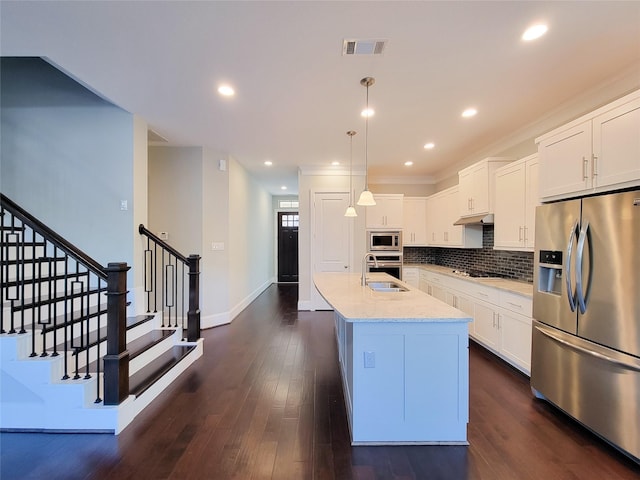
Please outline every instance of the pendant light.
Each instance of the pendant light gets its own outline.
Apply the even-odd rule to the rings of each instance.
[[[353,205],[353,200],[352,177],[352,163],[353,137],[357,132],[351,130],[346,132],[350,139],[350,153],[349,176],[349,204],[344,215],[346,217],[357,217],[357,213]]]
[[[366,98],[365,131],[365,189],[361,194],[357,203],[359,206],[374,206],[376,203],[371,192],[368,189],[368,119],[370,114],[369,105],[369,87],[375,83],[375,79],[372,77],[365,77],[359,82],[366,87]]]

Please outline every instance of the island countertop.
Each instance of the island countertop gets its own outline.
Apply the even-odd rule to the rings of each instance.
[[[392,281],[402,285],[409,291],[403,292],[383,292],[375,291],[367,286],[361,286],[361,274],[323,272],[314,274],[313,279],[318,290],[325,300],[348,322],[471,322],[469,315],[438,300],[415,288],[384,273],[371,273],[367,275],[369,281]]]

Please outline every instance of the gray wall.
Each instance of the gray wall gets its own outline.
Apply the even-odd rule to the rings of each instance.
[[[103,265],[112,262],[124,261],[134,264],[134,206],[133,184],[135,136],[133,115],[104,100],[39,58],[2,58],[0,65],[1,146],[0,185],[3,193]],[[128,201],[128,210],[121,210],[121,200]]]

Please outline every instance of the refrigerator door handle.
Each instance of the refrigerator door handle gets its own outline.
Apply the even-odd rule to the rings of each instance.
[[[563,339],[550,332],[540,328],[539,326],[535,326],[534,328],[541,333],[554,341],[573,349],[586,354],[614,364],[625,369],[640,372],[640,366],[628,363],[589,349]]]
[[[576,261],[576,292],[580,313],[583,314],[586,312],[586,297],[582,279],[583,277],[583,262],[585,241],[588,235],[589,227],[589,223],[587,220],[582,227],[578,241],[578,247]]]
[[[568,299],[570,308],[572,312],[575,312],[577,306],[576,303],[576,294],[573,290],[571,283],[571,265],[572,261],[573,245],[574,237],[577,237],[579,233],[579,222],[576,220],[570,232],[569,239],[568,237],[567,252],[565,270],[565,279]]]

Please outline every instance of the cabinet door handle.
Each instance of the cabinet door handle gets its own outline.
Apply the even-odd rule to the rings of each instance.
[[[520,304],[517,304],[509,301],[505,302],[510,305],[519,309],[521,309],[524,307]]]
[[[595,177],[598,175],[597,161],[598,159],[597,155],[593,154],[592,157],[592,176]]]
[[[528,241],[527,234],[528,227],[526,226],[522,227],[524,228],[524,242],[526,243]]]
[[[583,158],[583,180],[587,180],[588,178],[588,171],[587,173],[588,167],[588,160],[584,155]]]
[[[496,315],[494,311],[493,316],[493,328],[496,328]]]

